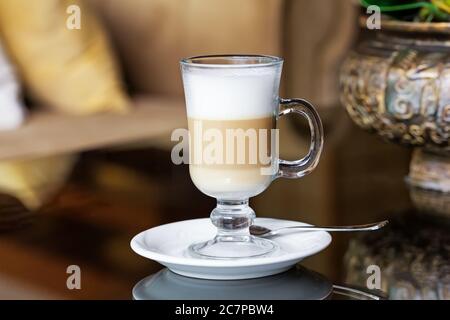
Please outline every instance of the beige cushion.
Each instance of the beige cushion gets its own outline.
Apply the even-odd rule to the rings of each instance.
[[[37,1],[21,0],[1,0],[0,5],[0,31],[3,36],[5,46],[16,63],[27,88],[36,102],[41,105],[72,114],[88,114],[103,111],[125,111],[127,107],[127,99],[122,89],[116,63],[103,29],[82,0],[41,0]],[[75,4],[81,8],[81,29],[68,29],[67,22],[69,15],[66,11],[69,6]]]

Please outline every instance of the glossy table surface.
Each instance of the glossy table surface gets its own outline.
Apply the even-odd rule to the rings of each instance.
[[[161,270],[162,266],[138,256],[130,249],[129,241],[138,232],[161,224],[192,218],[207,217],[215,202],[197,191],[190,180],[187,166],[174,166],[170,161],[170,152],[149,148],[122,150],[94,151],[82,155],[69,179],[53,198],[39,210],[31,212],[15,199],[4,194],[0,195],[0,299],[133,299],[133,289],[137,283]],[[333,243],[323,252],[301,263],[310,270],[314,270],[332,284],[341,284],[350,288],[380,287],[382,294],[390,298],[405,299],[413,298],[448,299],[450,290],[449,233],[448,197],[441,200],[434,198],[430,201],[443,201],[442,212],[430,214],[415,208],[404,180],[408,169],[409,151],[381,142],[377,138],[352,128],[337,144],[327,146],[318,172],[305,178],[298,198],[283,200],[292,202],[288,208],[300,208],[298,218],[294,209],[280,210],[281,201],[277,195],[292,192],[292,183],[283,181],[277,182],[252,202],[258,215],[300,220],[315,224],[360,224],[387,218],[391,220],[389,227],[375,233],[333,234]],[[360,298],[362,296],[338,286],[328,298]],[[80,288],[70,289],[74,270],[81,271]],[[379,268],[380,279],[370,278]],[[353,138],[350,146],[348,136]]]

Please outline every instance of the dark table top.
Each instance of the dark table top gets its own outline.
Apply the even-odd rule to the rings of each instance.
[[[138,256],[130,249],[129,242],[134,235],[145,229],[169,222],[208,216],[215,202],[197,191],[190,180],[187,166],[174,166],[170,161],[170,152],[152,148],[134,150],[93,151],[82,155],[69,179],[53,198],[39,210],[30,212],[15,198],[0,194],[0,298],[7,299],[22,298],[131,299],[133,288],[137,283],[162,269],[161,265]],[[411,200],[410,190],[403,180],[408,171],[409,151],[379,141],[376,137],[351,129],[339,142],[327,144],[318,172],[305,178],[299,188],[299,195],[281,200],[279,195],[292,194],[294,187],[288,182],[277,182],[251,203],[258,215],[302,220],[314,224],[359,224],[387,218],[391,220],[390,227],[376,233],[334,234],[332,244],[323,252],[302,262],[305,267],[319,273],[332,284],[338,285],[331,298],[361,298],[356,291],[346,291],[344,287],[366,289],[372,266],[379,267],[381,274],[380,290],[390,298],[406,299],[411,298],[450,299],[449,225],[449,213],[432,214],[417,209]],[[79,266],[81,273],[81,290],[68,290],[68,266]],[[448,198],[420,193],[420,197],[443,203],[448,210]]]

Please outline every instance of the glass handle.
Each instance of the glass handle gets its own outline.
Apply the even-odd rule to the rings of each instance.
[[[291,161],[279,159],[279,169],[277,177],[281,177],[293,179],[302,177],[310,173],[317,166],[321,153],[323,145],[323,129],[321,120],[313,105],[304,99],[280,99],[280,110],[279,117],[293,113],[303,115],[307,120],[309,125],[311,140],[309,150],[306,156],[298,160]]]

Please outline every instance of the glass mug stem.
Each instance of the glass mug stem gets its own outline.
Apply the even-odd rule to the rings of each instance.
[[[265,255],[276,250],[278,246],[272,241],[251,236],[249,232],[249,228],[252,224],[255,217],[255,212],[249,206],[249,199],[243,200],[217,200],[217,205],[211,214],[211,220],[213,224],[217,229],[217,233],[215,237],[209,241],[191,245],[189,249],[195,255],[200,256],[205,258],[222,259],[250,258]]]
[[[226,237],[232,234],[239,234],[248,235],[247,232],[253,221],[256,216],[254,211],[249,206],[249,199],[235,201],[231,200],[222,200],[218,199],[216,208],[211,212],[211,220],[214,226],[216,226],[218,232],[217,235]]]

